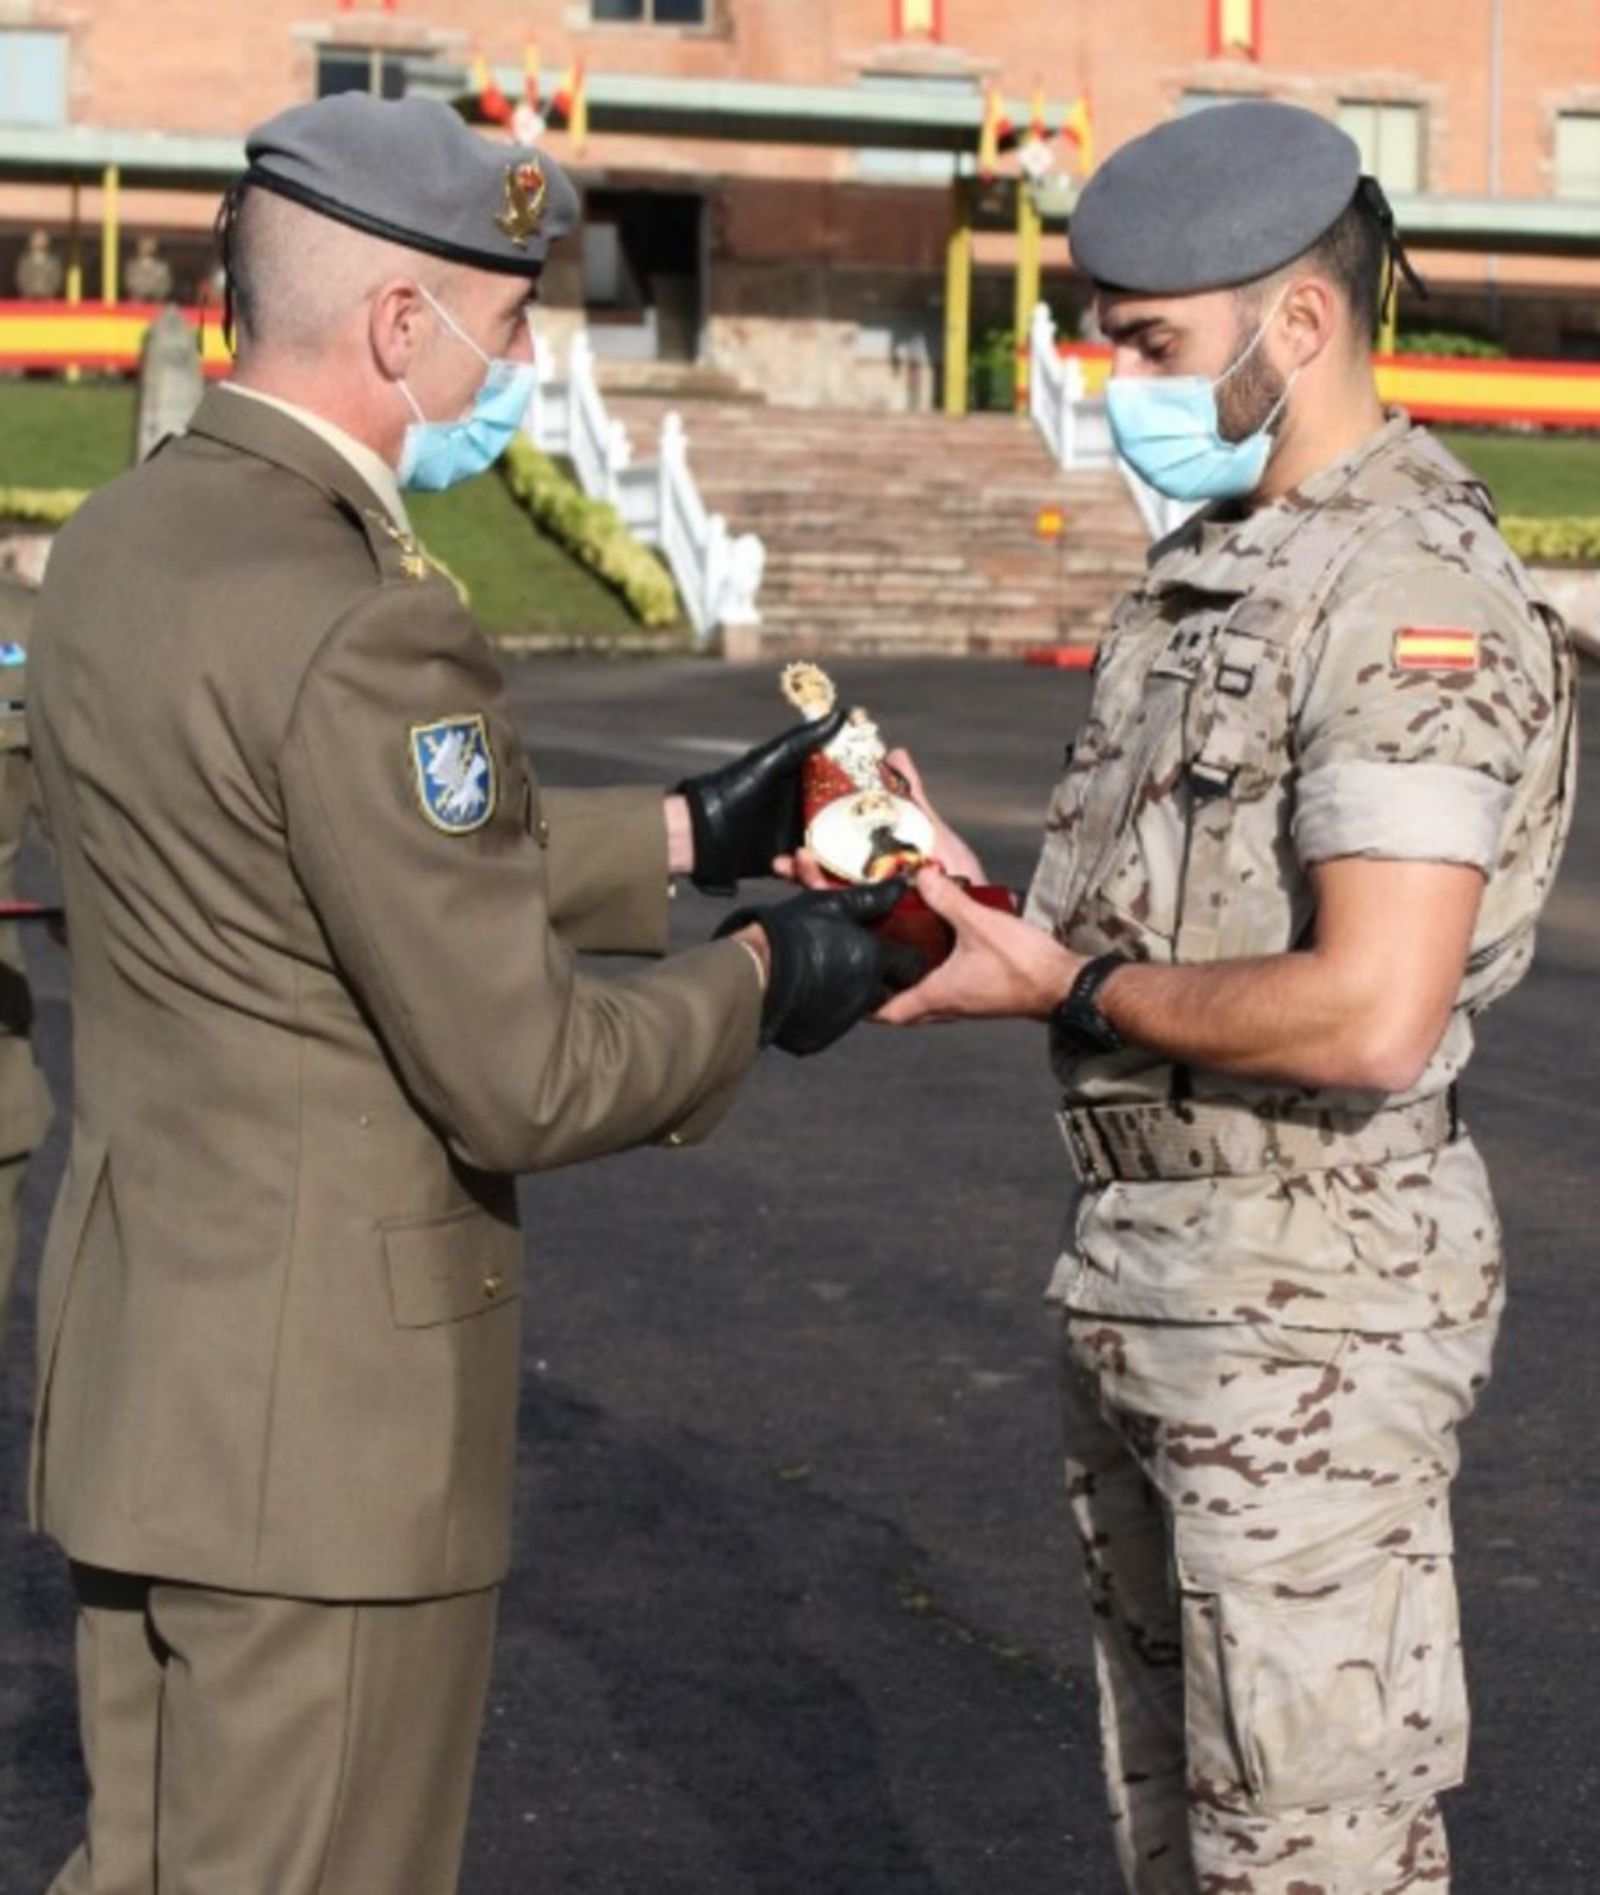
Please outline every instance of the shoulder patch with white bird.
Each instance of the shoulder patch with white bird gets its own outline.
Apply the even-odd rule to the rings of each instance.
[[[497,796],[497,778],[485,718],[479,712],[410,727],[409,740],[413,767],[422,813],[431,825],[447,835],[465,835],[482,827],[493,817]]]

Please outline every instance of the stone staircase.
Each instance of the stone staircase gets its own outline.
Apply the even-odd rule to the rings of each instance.
[[[746,402],[680,400],[692,469],[708,507],[724,514],[732,533],[757,532],[768,548],[759,627],[741,636],[735,656],[830,653],[1010,653],[1041,643],[1094,641],[1114,599],[1140,571],[1148,539],[1133,504],[1115,471],[1058,472],[1030,423],[1002,416],[946,417],[787,409]],[[672,401],[657,395],[608,393],[607,406],[637,444],[655,439]],[[1056,543],[1039,538],[1036,517],[1048,505],[1062,508],[1067,531]]]

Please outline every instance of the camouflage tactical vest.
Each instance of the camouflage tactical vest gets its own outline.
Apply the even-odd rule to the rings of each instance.
[[[1305,697],[1312,645],[1332,593],[1370,534],[1425,515],[1429,535],[1501,550],[1473,558],[1469,570],[1565,650],[1561,623],[1496,537],[1493,506],[1481,485],[1428,435],[1393,422],[1370,451],[1358,455],[1342,486],[1312,503],[1292,497],[1214,545],[1217,526],[1191,521],[1154,550],[1147,580],[1121,602],[1100,650],[1092,709],[1051,807],[1046,844],[1030,898],[1029,914],[1082,954],[1119,950],[1146,959],[1200,962],[1285,952],[1304,942],[1312,919],[1311,884],[1292,847],[1297,713]],[[1569,825],[1573,746],[1569,739],[1549,794],[1524,797],[1507,850],[1520,850],[1526,874],[1489,880],[1460,1005],[1472,1012],[1516,983],[1531,954],[1534,922]],[[1571,666],[1556,665],[1558,726],[1570,732]],[[1128,1057],[1088,1063],[1122,1096]],[[1063,1073],[1102,1097],[1106,1091],[1078,1061]],[[1208,1090],[1253,1097],[1257,1089],[1218,1077]]]

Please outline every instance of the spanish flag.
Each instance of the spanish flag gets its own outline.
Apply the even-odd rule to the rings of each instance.
[[[895,37],[900,39],[917,38],[940,40],[943,36],[943,0],[896,0],[894,15]]]
[[[553,110],[562,116],[576,153],[581,156],[586,148],[588,133],[588,109],[585,62],[580,54],[571,64],[553,100]]]
[[[1395,632],[1393,647],[1393,668],[1399,671],[1432,670],[1475,672],[1479,664],[1479,638],[1475,631],[1454,627],[1424,626],[1406,626]]]
[[[1086,92],[1077,98],[1067,113],[1062,130],[1063,137],[1074,147],[1081,176],[1087,177],[1093,170],[1095,159],[1095,146],[1091,99]]]
[[[985,87],[984,114],[979,144],[978,167],[980,177],[991,178],[996,172],[1002,147],[1014,137],[1014,126],[1006,112],[1004,102],[998,86],[991,82]]]
[[[472,92],[480,117],[494,123],[508,124],[512,116],[511,105],[495,81],[487,58],[481,54],[474,56],[472,70]]]
[[[1258,62],[1261,57],[1261,0],[1210,0],[1209,56],[1215,58],[1237,53]]]

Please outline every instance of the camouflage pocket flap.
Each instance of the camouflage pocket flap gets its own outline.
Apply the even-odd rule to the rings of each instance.
[[[1450,1557],[1454,1547],[1446,1487],[1373,1491],[1360,1495],[1224,1515],[1178,1513],[1174,1519],[1175,1564],[1184,1590],[1212,1594],[1243,1587],[1274,1598],[1294,1598],[1376,1567],[1395,1554]]]
[[[1242,1783],[1255,1810],[1278,1814],[1311,1806],[1354,1807],[1420,1799],[1457,1784],[1464,1774],[1468,1720],[1453,1569],[1450,1559],[1389,1555],[1297,1587],[1280,1586],[1271,1594],[1245,1587],[1224,1588],[1213,1600],[1186,1603],[1186,1716],[1191,1769],[1214,1781]]]

